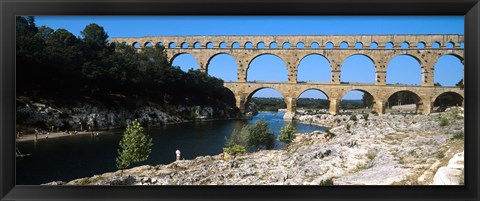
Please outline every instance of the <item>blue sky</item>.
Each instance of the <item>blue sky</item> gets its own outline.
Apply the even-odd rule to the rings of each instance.
[[[78,36],[83,29],[90,23],[96,23],[103,27],[110,37],[131,37],[181,35],[278,35],[371,34],[464,34],[464,21],[463,16],[410,16],[406,17],[396,16],[266,16],[36,16],[36,23],[38,27],[44,25],[54,29],[63,28]],[[272,55],[265,55],[253,60],[248,72],[248,81],[254,80],[273,81],[287,81],[287,72],[285,63],[277,57]],[[421,78],[419,65],[413,58],[406,56],[400,56],[393,59],[389,64],[386,83],[420,84]],[[374,71],[373,64],[365,56],[352,56],[342,63],[341,81],[354,82],[373,83],[374,77]],[[323,57],[315,55],[306,58],[300,63],[298,77],[298,81],[311,81],[326,82],[330,81],[329,63]],[[435,77],[434,82],[438,82],[444,86],[453,86],[462,78],[463,66],[458,59],[452,56],[442,56],[436,64]],[[219,55],[214,57],[209,66],[209,74],[223,79],[227,81],[236,80],[236,64],[234,58],[228,55]],[[174,60],[173,65],[179,66],[185,71],[191,68],[199,68],[196,60],[190,55],[181,55]],[[282,97],[279,93],[272,89],[264,89],[256,92],[255,97]],[[307,91],[299,97],[326,98],[320,91]],[[345,95],[343,99],[361,99],[361,92],[353,91]]]

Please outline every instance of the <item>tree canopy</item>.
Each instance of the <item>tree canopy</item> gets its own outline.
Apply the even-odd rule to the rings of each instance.
[[[17,94],[21,95],[55,99],[62,98],[69,98],[77,100],[90,99],[98,101],[107,101],[121,97],[125,97],[137,100],[153,101],[160,104],[171,105],[188,104],[235,109],[234,97],[223,86],[223,81],[208,75],[198,70],[192,70],[185,72],[174,66],[168,61],[165,48],[159,45],[144,48],[140,51],[131,46],[124,43],[109,43],[108,33],[99,24],[89,24],[81,32],[81,36],[77,37],[65,29],[54,30],[48,27],[36,27],[34,17],[16,17],[17,41]]]

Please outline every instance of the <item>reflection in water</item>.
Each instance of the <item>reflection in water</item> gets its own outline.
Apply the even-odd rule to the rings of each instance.
[[[61,180],[66,181],[89,176],[106,172],[116,171],[115,162],[119,142],[122,136],[123,129],[109,134],[104,134],[94,138],[89,135],[77,135],[38,141],[39,142],[22,142],[17,144],[23,153],[31,153],[32,157],[17,159],[17,185],[38,184]],[[273,133],[278,136],[281,128],[288,123],[283,121],[283,113],[276,113],[266,112],[260,113],[250,120],[233,120],[198,122],[185,123],[146,128],[145,131],[152,137],[153,143],[152,152],[148,160],[137,165],[148,164],[152,165],[172,163],[175,159],[175,150],[179,149],[182,153],[182,158],[191,159],[203,155],[215,155],[221,153],[227,137],[231,134],[234,129],[240,130],[245,124],[252,124],[260,118],[264,118]],[[317,130],[324,130],[322,127],[292,122],[299,133],[305,133]],[[279,141],[275,148],[279,149],[283,146]]]

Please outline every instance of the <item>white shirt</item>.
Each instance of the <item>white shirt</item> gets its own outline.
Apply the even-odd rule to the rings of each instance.
[[[181,152],[177,149],[176,151],[176,155],[179,156],[180,156]]]

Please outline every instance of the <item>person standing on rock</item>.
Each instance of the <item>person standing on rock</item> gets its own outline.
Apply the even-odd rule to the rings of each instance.
[[[176,153],[176,159],[177,161],[180,160],[181,152],[177,149],[175,153]]]

